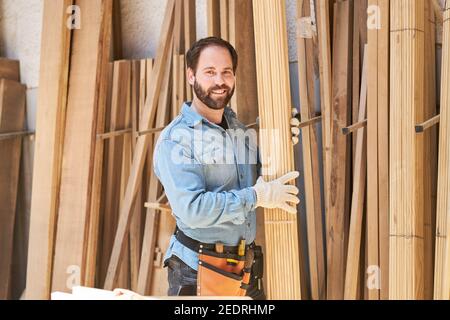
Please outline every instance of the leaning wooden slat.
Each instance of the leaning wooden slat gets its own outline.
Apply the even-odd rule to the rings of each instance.
[[[52,281],[52,290],[67,292],[72,284],[77,282],[76,276],[71,283],[68,279],[68,271],[80,276],[83,284],[86,270],[86,241],[88,237],[91,198],[93,167],[92,163],[95,152],[96,129],[98,113],[104,111],[104,107],[98,103],[104,93],[100,91],[106,68],[109,61],[112,8],[112,0],[76,0],[75,4],[79,6],[83,16],[83,28],[74,30],[73,36],[67,104],[67,110],[61,176],[61,182],[58,209],[58,219],[54,258],[54,267]]]
[[[184,36],[185,42],[185,51],[187,52],[192,45],[196,40],[196,0],[184,0],[184,19],[185,27],[184,25],[185,38]],[[192,91],[189,83],[185,80],[186,92],[186,101],[192,101]],[[184,62],[183,65],[184,67]]]
[[[357,132],[354,170],[352,202],[351,210],[349,234],[349,245],[347,253],[347,259],[345,277],[344,298],[347,300],[356,300],[358,297],[358,286],[360,263],[360,259],[362,236],[362,231],[366,181],[367,152],[366,129],[361,127]],[[361,86],[361,96],[359,100],[360,106],[358,121],[362,121],[366,119],[367,85],[366,76],[367,78],[367,49],[363,59],[363,64]]]
[[[330,179],[331,157],[330,153],[331,133],[331,118],[332,76],[331,69],[332,65],[331,50],[330,19],[330,1],[324,0],[316,1],[317,15],[318,42],[319,56],[320,93],[321,99],[322,127],[323,154],[324,190],[324,200],[326,216],[327,218],[328,216],[330,193]]]
[[[242,123],[247,124],[254,123],[258,115],[258,108],[254,107],[258,105],[258,101],[256,77],[255,49],[252,4],[252,0],[230,0],[229,12],[230,20],[230,41],[239,54],[239,66],[236,75],[236,87],[231,106]]]
[[[219,4],[220,24],[220,32],[221,38],[227,41],[229,41],[229,0],[218,0]]]
[[[435,280],[434,287],[434,299],[445,300],[450,299],[450,220],[449,208],[450,204],[448,197],[450,190],[450,141],[449,137],[450,119],[450,92],[448,89],[450,85],[450,1],[447,0],[444,15],[443,38],[442,48],[441,101],[441,114],[439,150],[438,184],[437,203],[436,240]]]
[[[160,213],[157,211],[147,208],[147,217],[150,218],[150,223],[154,223],[158,227],[155,229],[156,235],[154,249],[151,253],[152,258],[151,263],[153,263],[149,292],[154,296],[159,296],[167,294],[168,287],[167,276],[168,268],[163,268],[162,259],[169,246],[169,242],[175,228],[176,224],[174,217],[169,214]],[[170,109],[176,107],[170,104],[171,100],[166,98],[174,88],[166,87],[166,81],[164,81],[164,86],[161,91],[160,102],[158,108],[158,114],[156,126],[165,126],[169,121],[175,119],[170,116],[171,114]],[[165,196],[165,194],[153,171],[152,178],[157,183],[155,188],[159,197],[156,200],[160,203]],[[149,189],[149,195],[148,199],[155,199],[151,194]],[[154,138],[156,143],[159,136],[157,133]],[[151,222],[152,218],[156,218]],[[180,96],[183,96],[180,91]],[[168,66],[170,70],[170,64]],[[181,88],[180,84],[178,87]]]
[[[378,248],[379,244],[378,217],[379,212],[378,189],[378,93],[378,53],[379,55],[378,46],[379,29],[371,26],[368,30],[368,100],[367,123],[367,192],[367,236],[368,246],[367,257],[369,266],[379,266],[379,252]],[[372,24],[379,22],[383,13],[379,12],[379,0],[368,0],[369,8],[377,8],[374,13],[371,9],[369,18]],[[372,300],[379,300],[379,285],[368,288],[368,298]],[[383,25],[384,28],[388,27]]]
[[[378,216],[379,220],[378,224],[379,230],[379,262],[381,279],[380,288],[380,299],[386,300],[389,299],[389,144],[386,142],[389,141],[389,69],[389,43],[390,39],[389,30],[389,14],[390,0],[378,0],[380,11],[381,27],[378,31],[378,59],[377,66],[378,81],[377,86],[378,95],[377,99],[378,107],[378,169]]]
[[[321,173],[313,169],[318,169],[313,163],[319,161],[318,155],[316,127],[315,125],[302,128],[303,163],[306,204],[309,263],[311,290],[311,296],[313,300],[326,299],[326,288],[324,246],[323,234],[322,230],[323,226],[320,187],[317,178]],[[301,116],[302,121],[308,121],[315,110],[314,101],[315,88],[314,81],[314,58],[312,33],[308,39],[300,34],[297,34],[297,49],[298,55],[300,104]],[[301,0],[297,2],[297,13],[298,19],[305,17],[310,17],[310,2]]]
[[[107,163],[104,158],[104,154],[108,154],[106,139],[96,139],[94,162],[94,169],[92,185],[91,210],[90,214],[88,246],[86,257],[86,263],[85,284],[92,287],[96,286],[100,277],[102,266],[101,254],[103,247],[103,233],[108,231],[102,228],[104,217],[105,200],[104,195],[104,190],[107,183]],[[104,102],[98,101],[102,104],[105,103],[105,112],[99,113],[97,125],[97,134],[104,133],[109,127],[111,117],[110,110],[113,86],[113,63],[108,63],[105,71],[101,71],[105,76],[104,82],[105,88],[105,95],[102,95]]]
[[[159,211],[148,209],[146,211],[143,244],[139,269],[139,274],[137,286],[137,292],[144,295],[149,294],[152,283],[152,279],[154,263],[154,254],[156,243],[156,239],[159,223]],[[173,61],[179,57],[173,56],[174,60],[168,59],[166,60],[164,68],[164,77],[159,98],[156,122],[155,123],[155,127],[163,127],[167,122],[167,114],[169,110],[167,106],[169,101],[174,104],[173,99],[169,99],[170,89],[170,83],[171,68],[175,61]],[[158,179],[152,170],[150,177],[148,191],[146,197],[146,201],[154,201],[158,198],[159,190],[160,189]],[[156,142],[159,134],[157,134],[153,137],[154,143]],[[153,157],[153,149],[149,156]]]
[[[126,186],[127,181],[129,174],[132,158],[132,152],[134,148],[134,142],[131,134],[124,134],[122,142],[122,155],[119,189],[120,187],[118,198],[122,201]],[[131,288],[130,267],[130,237],[125,238],[125,253],[121,261],[120,272],[119,278],[117,283],[117,287],[124,288]],[[131,66],[132,61],[124,61],[128,66],[129,71],[127,76],[121,78],[121,82],[125,85],[126,90],[124,90],[125,99],[125,103],[119,107],[124,110],[124,120],[123,127],[127,128],[131,127],[131,96],[130,98],[131,90]],[[131,218],[136,218],[136,214]],[[136,278],[136,274],[132,275]],[[119,208],[121,204],[119,201]],[[137,236],[139,236],[139,230]],[[136,209],[136,207],[132,210]]]
[[[16,81],[20,81],[19,65],[19,61],[17,60],[13,60],[5,58],[0,58],[0,79],[6,79]]]
[[[16,138],[0,141],[0,154],[2,154],[2,159],[0,163],[0,271],[0,300],[5,300],[10,298],[11,283],[11,273],[13,253],[13,236],[16,211],[16,201],[17,197],[22,143],[21,136]],[[25,110],[25,101],[26,87],[15,81],[3,79],[0,79],[0,133],[18,132],[24,130]]]
[[[207,8],[207,35],[209,36],[213,36],[220,37],[220,2],[217,0],[207,0],[206,4]]]
[[[422,171],[423,187],[422,197],[424,205],[423,209],[424,215],[424,299],[428,300],[433,298],[434,288],[434,244],[436,225],[436,200],[437,178],[437,157],[438,153],[437,146],[437,126],[434,126],[422,133],[424,142],[424,151],[422,155],[424,166],[424,170]],[[435,11],[430,1],[425,1],[425,58],[424,68],[425,76],[424,95],[425,99],[424,104],[423,116],[425,120],[430,119],[436,115],[436,92],[436,43],[435,39],[436,31],[436,24]]]
[[[105,165],[107,168],[105,186],[104,184],[105,201],[103,215],[103,230],[102,241],[101,262],[102,268],[99,276],[102,280],[105,279],[108,264],[113,244],[116,227],[119,219],[120,199],[120,186],[123,157],[123,146],[124,136],[118,136],[108,141],[107,155]],[[126,80],[130,77],[130,65],[128,61],[118,61],[114,63],[111,105],[109,124],[109,131],[113,131],[120,130],[125,128],[125,114],[127,102],[127,97],[129,89],[129,84]]]
[[[131,213],[139,186],[141,182],[141,177],[146,157],[146,153],[151,137],[145,135],[138,138],[136,146],[129,178],[123,203],[120,213],[119,224],[117,230],[105,285],[105,289],[113,289],[113,287],[118,275],[118,268],[121,256],[124,252],[124,238],[128,235]],[[152,74],[152,82],[148,92],[145,107],[141,116],[140,123],[141,130],[145,130],[149,128],[155,118],[159,91],[160,90],[163,76],[163,65],[170,53],[169,48],[170,40],[172,36],[173,24],[174,0],[169,0],[164,18],[159,47]]]
[[[348,191],[346,185],[347,165],[349,146],[347,137],[341,134],[341,128],[348,126],[348,111],[351,105],[350,84],[351,75],[349,71],[350,59],[350,27],[352,18],[350,1],[343,1],[335,4],[335,19],[333,47],[333,95],[331,132],[332,136],[331,149],[330,188],[327,227],[327,299],[343,299],[344,291],[346,241],[345,226],[346,217],[348,213],[346,212],[345,197]]]
[[[66,23],[67,16],[66,11],[68,6],[72,5],[73,0],[59,0],[57,1],[45,1],[43,9],[43,27],[41,43],[41,54],[39,88],[36,122],[36,141],[34,151],[34,163],[32,195],[27,272],[26,295],[27,299],[46,299],[50,297],[51,274],[53,257],[54,237],[54,231],[56,220],[56,210],[59,193],[60,170],[67,94],[67,87],[70,51],[70,42],[71,30],[67,28]]]
[[[143,221],[143,211],[141,207],[143,201],[142,196],[142,184],[141,189],[138,193],[134,210],[135,212],[133,215],[130,227],[130,234],[129,238],[130,244],[130,266],[131,288],[135,292],[137,289],[138,275],[139,271],[140,257],[142,242],[142,235],[141,233]],[[131,62],[131,90],[130,95],[132,124],[133,132],[131,144],[131,160],[134,153],[135,144],[137,140],[139,107],[139,91],[140,69],[141,62],[137,60]]]

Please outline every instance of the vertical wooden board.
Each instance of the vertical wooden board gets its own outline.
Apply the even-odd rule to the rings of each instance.
[[[379,29],[371,27],[368,31],[368,60],[369,64],[368,75],[368,95],[367,128],[367,188],[368,192],[367,199],[367,218],[368,266],[379,266],[378,235],[378,214],[379,210],[378,207],[379,203],[378,198],[378,107],[378,63],[379,45],[378,41],[379,35]],[[370,21],[378,22],[384,12],[373,10],[370,11]],[[370,300],[378,300],[379,296],[378,289],[369,288],[368,292]],[[369,0],[369,4],[370,8],[379,8],[379,0]]]
[[[209,36],[213,36],[220,37],[220,2],[217,0],[206,0],[207,12],[207,35]]]
[[[436,178],[437,166],[437,138],[436,133],[437,126],[433,126],[423,133],[424,145],[424,151],[422,155],[424,164],[424,168],[421,173],[424,187],[422,195],[424,205],[423,209],[424,219],[424,299],[428,300],[433,298],[434,272],[434,249],[436,210],[436,192],[437,182]],[[435,27],[436,21],[434,8],[431,1],[425,1],[425,44],[424,48],[425,52],[424,67],[425,80],[424,91],[424,109],[423,114],[425,120],[432,118],[436,113],[436,58]]]
[[[67,111],[61,174],[61,184],[58,211],[58,222],[56,236],[52,290],[66,292],[75,284],[84,283],[86,255],[86,242],[88,234],[93,167],[92,162],[94,156],[96,127],[98,112],[100,112],[99,97],[102,76],[101,72],[109,60],[110,47],[108,41],[110,32],[112,9],[112,0],[78,0],[74,3],[79,6],[83,13],[83,28],[74,31],[73,36],[68,95],[67,102]],[[68,277],[68,272],[73,273],[72,277]]]
[[[326,217],[326,224],[328,226],[330,190],[330,177],[331,157],[330,153],[331,133],[331,117],[332,77],[331,43],[330,20],[330,11],[333,11],[330,7],[330,1],[317,1],[316,4],[317,16],[319,68],[320,88],[322,123],[322,137],[323,159],[324,193],[324,197]]]
[[[313,163],[319,163],[317,143],[317,134],[315,126],[302,128],[303,164],[305,186],[306,204],[309,263],[311,294],[311,298],[315,300],[326,298],[325,257],[324,259],[323,234],[323,228],[320,186],[318,179],[316,177],[320,176],[317,166]],[[300,34],[297,34],[297,44],[299,73],[301,120],[308,121],[315,112],[314,98],[315,92],[314,55],[313,40],[302,38]],[[309,1],[299,1],[297,4],[297,19],[304,17],[309,17],[311,13]]]
[[[356,300],[358,297],[358,287],[361,286],[359,273],[361,256],[362,231],[365,197],[366,179],[367,173],[366,169],[367,163],[367,152],[366,129],[361,127],[357,132],[353,178],[353,185],[352,202],[349,232],[349,244],[347,254],[347,261],[345,275],[344,299]],[[361,86],[361,96],[358,100],[360,103],[360,107],[358,121],[362,121],[366,119],[367,85],[367,49],[363,59],[363,66]]]
[[[390,86],[389,73],[390,69],[389,62],[390,21],[389,17],[390,13],[390,0],[378,0],[381,12],[381,28],[378,32],[378,60],[377,64],[378,68],[378,81],[377,85],[378,95],[377,101],[378,105],[378,200],[379,220],[378,224],[379,228],[379,262],[381,279],[380,288],[380,299],[387,300],[389,297],[389,142],[389,107],[389,84]]]
[[[11,285],[11,299],[16,300],[24,296],[24,292],[26,285],[27,257],[29,234],[29,226],[30,218],[32,178],[33,170],[33,154],[34,139],[29,137],[22,140],[22,151],[19,178],[18,195],[17,199],[15,224],[14,231],[14,238],[13,261]]]
[[[229,0],[219,0],[219,4],[220,24],[220,34],[221,38],[229,42]]]
[[[120,173],[119,192],[118,196],[119,200],[118,208],[120,207],[125,192],[126,184],[129,174],[132,159],[133,139],[132,134],[124,134],[122,141],[121,164],[122,168]],[[124,98],[124,103],[118,107],[123,110],[124,116],[123,128],[131,128],[131,81],[132,61],[123,61],[127,64],[128,73],[121,77],[120,81],[124,88],[123,92]],[[117,287],[131,289],[130,248],[130,237],[125,239],[125,253],[122,259],[120,269],[120,275],[117,283]]]
[[[133,291],[137,291],[137,285],[139,269],[142,240],[141,232],[143,221],[143,213],[142,206],[143,208],[142,186],[141,184],[141,189],[138,193],[137,202],[135,208],[134,207],[135,212],[131,222],[130,229],[130,266],[131,288]],[[131,150],[132,152],[130,160],[131,161],[134,148],[137,138],[139,106],[139,91],[140,69],[140,61],[136,60],[132,61],[131,80],[131,98],[132,130],[133,132],[131,144]]]
[[[158,277],[158,272],[154,270],[154,264],[155,250],[157,243],[158,230],[160,226],[164,228],[168,227],[167,224],[159,224],[160,214],[159,210],[147,209],[144,230],[144,236],[138,282],[138,292],[142,294],[149,294],[158,295],[151,289],[153,284],[158,284],[161,282],[166,282],[164,278]],[[168,105],[170,105],[174,108],[174,101],[170,91],[171,89],[170,82],[173,78],[174,74],[171,70],[178,56],[171,56],[175,59],[166,59],[164,67],[164,77],[159,97],[157,114],[155,127],[163,127],[168,121],[168,114],[173,115]],[[158,180],[153,170],[150,174],[149,181],[148,192],[146,196],[146,201],[154,202],[158,199],[160,188]],[[155,144],[160,134],[156,134],[153,138],[153,144]],[[150,159],[153,159],[153,150],[151,150]],[[153,168],[153,162],[149,165]]]
[[[60,0],[56,1],[45,1],[43,12],[43,27],[41,43],[41,54],[39,88],[36,122],[36,140],[34,152],[34,164],[31,211],[29,241],[26,298],[31,299],[48,299],[50,295],[50,290],[56,211],[59,188],[62,143],[66,104],[68,75],[70,51],[70,38],[71,32],[66,26],[66,9],[74,2],[70,0]]]
[[[99,276],[103,281],[105,278],[108,264],[113,244],[114,236],[119,218],[120,198],[120,186],[123,156],[123,146],[124,136],[118,136],[108,141],[108,145],[106,163],[107,167],[105,187],[105,201],[103,217],[103,221],[102,258],[102,269]],[[127,80],[130,76],[130,63],[127,61],[118,61],[114,63],[114,69],[109,130],[111,132],[124,129],[126,127],[125,122],[125,116],[129,87],[129,83]]]
[[[21,154],[21,137],[0,141],[0,152],[2,155],[2,159],[0,163],[0,200],[2,205],[0,207],[0,300],[10,299],[11,281],[11,272],[13,253],[14,226],[16,213],[16,203],[18,187],[19,169]],[[0,133],[9,133],[22,131],[24,127],[25,115],[25,101],[26,87],[17,82],[10,80],[0,79]]]
[[[231,43],[235,48],[239,55],[239,66],[236,73],[236,85],[234,99],[231,106],[242,123],[247,124],[254,123],[258,115],[258,96],[256,74],[255,49],[253,14],[252,0],[230,0],[230,4],[229,8],[230,12],[230,39]]]
[[[185,36],[184,34],[185,46],[185,51],[187,51],[196,40],[196,0],[184,0],[184,28]]]
[[[20,80],[20,63],[18,60],[14,60],[5,58],[0,58],[0,79],[4,79],[11,80],[19,82]]]
[[[350,1],[336,2],[335,9],[335,25],[333,46],[333,83],[332,128],[331,155],[332,159],[330,177],[330,185],[327,233],[327,270],[328,274],[327,281],[327,295],[328,299],[342,299],[344,294],[345,260],[344,258],[346,250],[345,246],[346,240],[345,227],[346,211],[345,213],[346,203],[345,197],[347,190],[346,184],[348,152],[348,138],[341,133],[341,128],[348,126],[348,109],[350,105],[351,98],[349,94],[351,92],[349,87],[351,76],[349,72],[350,56],[351,51],[350,47],[351,7]]]
[[[450,112],[450,91],[448,89],[450,81],[450,2],[447,0],[444,15],[442,50],[441,98],[441,116],[439,138],[439,154],[438,177],[436,235],[435,281],[434,286],[434,299],[439,300],[446,300],[450,299],[450,233],[450,222],[449,207],[450,203],[448,197],[450,188],[449,184],[450,180],[450,139],[448,139],[449,134]]]

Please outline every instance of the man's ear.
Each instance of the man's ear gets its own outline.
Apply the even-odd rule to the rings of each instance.
[[[188,83],[192,86],[194,85],[195,81],[195,74],[193,70],[191,69],[193,68],[187,68],[187,77]]]

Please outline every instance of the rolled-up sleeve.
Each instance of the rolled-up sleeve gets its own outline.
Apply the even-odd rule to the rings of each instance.
[[[194,229],[199,228],[207,228],[221,223],[231,222],[235,224],[244,224],[247,214],[255,208],[256,200],[256,196],[254,191],[251,187],[240,190],[234,190],[219,192],[214,192],[206,191],[205,180],[203,172],[203,165],[191,157],[188,149],[180,144],[172,140],[165,139],[158,142],[156,147],[154,157],[154,171],[162,184],[173,211],[174,215],[190,228]]]

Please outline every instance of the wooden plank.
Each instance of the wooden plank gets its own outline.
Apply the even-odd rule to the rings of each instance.
[[[44,1],[43,16],[43,27],[41,43],[40,75],[39,82],[40,86],[37,105],[36,128],[36,140],[34,152],[34,161],[32,202],[31,207],[26,296],[29,299],[48,299],[50,295],[50,289],[56,215],[57,200],[59,193],[60,170],[62,149],[62,143],[66,104],[70,49],[70,40],[71,32],[66,26],[66,9],[74,2],[70,0]]]
[[[122,168],[124,136],[118,136],[108,142],[107,156],[106,160],[107,169],[105,187],[105,204],[103,222],[103,228],[104,230],[102,242],[102,269],[100,275],[100,279],[105,279],[108,264],[113,244],[115,233],[119,219],[120,201],[120,185]],[[130,78],[131,67],[128,61],[116,61],[114,65],[112,96],[109,127],[109,131],[113,131],[122,129],[126,127],[125,120],[125,114],[129,89],[129,82],[126,80]]]
[[[118,197],[120,200],[118,208],[122,205],[123,198],[125,191],[127,181],[129,174],[134,146],[133,146],[135,142],[131,134],[124,134],[122,142],[122,156],[119,189]],[[131,288],[130,267],[130,237],[125,238],[125,253],[121,261],[120,272],[117,284],[117,287],[122,288]],[[124,85],[125,89],[123,93],[125,97],[125,103],[119,107],[124,110],[124,127],[131,127],[131,91],[130,93],[131,85],[131,61],[124,61],[127,63],[129,72],[128,72],[127,76],[121,78],[121,82]],[[136,274],[132,275],[136,278]],[[136,214],[132,217],[135,218]]]
[[[423,211],[420,194],[422,186],[418,174],[423,168],[423,161],[419,160],[417,155],[423,152],[423,146],[416,136],[414,126],[424,107],[423,87],[424,83],[424,1],[391,0],[390,25],[391,35],[390,76],[391,80],[390,101],[390,171],[389,175],[390,187],[390,244],[389,267],[390,286],[389,295],[390,299],[423,299],[424,292]]]
[[[357,138],[356,143],[353,184],[352,203],[350,219],[349,238],[349,247],[347,253],[347,261],[345,275],[344,299],[349,300],[356,300],[358,297],[358,282],[360,278],[359,273],[361,256],[362,230],[364,210],[365,191],[367,171],[366,172],[367,162],[367,151],[366,128],[360,128],[356,133]],[[361,86],[361,96],[358,100],[360,103],[360,107],[358,121],[366,120],[367,90],[367,49],[363,59],[363,64]]]
[[[206,0],[207,12],[207,35],[209,36],[213,36],[220,37],[220,2],[217,0]]]
[[[10,299],[11,281],[11,273],[13,254],[14,227],[16,212],[16,202],[18,189],[19,173],[19,168],[21,156],[22,138],[17,136],[17,138],[8,140],[0,141],[0,152],[2,155],[2,160],[0,164],[0,200],[2,205],[0,207],[0,300]],[[2,79],[0,81],[0,133],[19,131],[24,130],[25,118],[25,103],[26,87],[15,81]]]
[[[221,38],[227,41],[229,41],[229,0],[218,0],[219,4],[220,24],[220,34]]]
[[[139,269],[139,275],[137,287],[138,293],[145,295],[150,293],[151,288],[154,263],[154,258],[159,220],[159,211],[147,209],[145,222],[143,246],[141,256],[141,263]],[[166,125],[168,118],[168,102],[174,103],[173,99],[169,99],[170,91],[170,80],[172,64],[179,57],[173,56],[174,59],[167,59],[164,68],[164,76],[158,104],[157,116],[155,126],[158,127]],[[160,186],[158,179],[153,170],[151,173],[149,186],[146,201],[154,201],[158,199]],[[155,144],[160,134],[156,134],[153,138]],[[153,158],[153,149],[150,156]]]
[[[113,13],[112,26],[112,30],[113,38],[112,36],[113,48],[113,54],[114,60],[118,60],[122,59],[123,55],[122,29],[121,6],[121,0],[113,0]]]
[[[441,98],[441,119],[439,135],[439,154],[438,177],[437,209],[436,230],[436,247],[435,270],[434,295],[434,299],[445,300],[450,299],[450,215],[448,195],[450,191],[450,139],[448,139],[449,134],[450,112],[450,92],[448,88],[450,84],[450,2],[447,0],[444,15],[442,51]]]
[[[142,240],[143,212],[142,208],[143,202],[142,196],[143,192],[141,185],[141,189],[138,193],[136,204],[130,227],[130,265],[131,289],[135,292],[137,289],[138,277],[142,244]],[[131,160],[137,138],[139,107],[139,91],[140,69],[141,62],[137,60],[132,61],[131,78],[131,104],[132,120],[133,134],[131,144]]]
[[[332,122],[331,126],[332,130],[331,153],[332,161],[331,165],[329,202],[327,232],[327,299],[343,299],[344,293],[346,238],[345,230],[346,208],[345,194],[349,191],[346,184],[347,168],[346,164],[349,158],[348,138],[340,133],[341,129],[349,124],[348,111],[351,105],[350,86],[351,75],[349,70],[351,49],[350,50],[351,22],[351,5],[349,1],[335,3],[335,21],[333,47],[333,89]]]
[[[185,51],[187,52],[192,45],[196,40],[197,37],[196,32],[196,0],[184,0],[184,22],[185,24],[184,28],[185,34],[184,40],[185,38]],[[186,93],[186,101],[192,101],[192,90],[189,83],[185,79]],[[183,67],[185,64],[183,61]]]
[[[317,1],[317,18],[319,61],[320,94],[321,100],[322,128],[323,167],[324,187],[324,200],[326,216],[326,225],[328,225],[330,191],[331,149],[331,124],[332,70],[331,46],[330,23],[330,1]]]
[[[378,105],[378,208],[379,212],[378,216],[379,220],[378,224],[379,230],[379,257],[381,281],[380,295],[380,299],[386,300],[389,299],[389,203],[389,144],[385,142],[389,141],[389,88],[390,82],[389,77],[390,65],[389,67],[390,38],[389,27],[390,21],[389,17],[390,13],[390,0],[379,0],[378,3],[380,7],[381,15],[381,29],[378,30],[378,59],[377,63],[378,81],[377,85],[378,95],[377,101]]]
[[[241,122],[245,124],[249,124],[255,122],[258,115],[258,108],[254,107],[258,105],[258,95],[256,73],[254,31],[253,8],[251,0],[230,0],[230,42],[239,54],[239,67],[236,73],[236,82],[235,93],[231,102],[231,106],[236,113]]]
[[[306,204],[308,246],[311,289],[311,296],[313,300],[326,299],[325,252],[324,250],[323,227],[320,184],[317,178],[320,174],[319,169],[317,165],[319,161],[317,132],[315,124],[302,128],[303,163]],[[298,56],[300,104],[301,117],[302,121],[308,121],[315,112],[314,59],[313,38],[304,38],[299,34],[297,34],[297,46]],[[310,6],[310,2],[301,0],[297,4],[297,19],[304,17],[310,17],[311,13]]]
[[[0,79],[5,79],[12,80],[18,82],[20,82],[20,63],[18,60],[14,60],[0,57]]]
[[[367,259],[368,266],[379,266],[379,228],[378,224],[379,210],[378,187],[378,83],[378,57],[379,53],[378,48],[378,42],[379,30],[373,27],[368,30],[368,57],[369,61],[368,82],[368,88],[367,135],[367,160],[367,187],[368,191],[367,210],[367,239],[368,243],[367,252]],[[368,288],[368,298],[372,300],[379,300],[379,284],[374,287]],[[381,15],[386,13],[377,11],[371,12],[370,21],[380,22]],[[369,6],[379,8],[379,0],[369,0]]]
[[[99,277],[101,269],[101,254],[103,246],[103,242],[98,240],[103,239],[103,231],[101,227],[104,220],[104,202],[103,191],[107,182],[107,172],[104,167],[104,155],[107,153],[104,139],[96,139],[95,145],[94,168],[92,187],[91,208],[89,225],[88,246],[86,256],[86,269],[85,284],[89,286],[95,286]],[[105,86],[105,88],[101,87],[101,91],[105,90],[106,93],[101,95],[101,100],[99,100],[99,106],[105,104],[105,112],[99,112],[97,120],[97,134],[103,134],[108,127],[109,131],[109,124],[111,117],[110,110],[112,93],[113,75],[113,63],[108,63],[102,73],[105,77],[102,81],[101,86]],[[105,166],[107,170],[107,162]]]
[[[292,146],[289,120],[291,116],[288,57],[285,1],[258,0],[253,2],[258,94],[260,121],[260,141],[263,175],[270,179],[294,170],[294,154]],[[301,286],[300,257],[297,216],[278,209],[264,209],[266,243],[265,264],[267,272],[267,284],[266,291],[269,299],[301,299]],[[274,109],[272,105],[279,105],[279,108]]]
[[[197,36],[196,35],[196,0],[184,0],[184,29],[185,51],[187,52],[191,46],[196,40]]]
[[[424,149],[422,155],[424,166],[421,176],[423,183],[423,191],[421,194],[423,200],[424,228],[424,299],[428,300],[433,299],[434,273],[434,243],[436,227],[436,203],[437,181],[437,157],[438,153],[437,146],[437,125],[425,131],[423,137]],[[424,48],[425,52],[424,65],[423,65],[425,77],[424,94],[424,102],[423,119],[431,119],[436,113],[436,96],[437,92],[436,87],[436,31],[435,26],[436,22],[435,15],[435,11],[430,1],[425,1],[425,44]]]
[[[95,144],[97,117],[104,107],[98,103],[104,93],[100,91],[101,86],[104,76],[101,71],[105,70],[109,59],[112,10],[112,0],[78,0],[74,3],[79,6],[83,13],[83,28],[74,30],[73,36],[66,118],[58,211],[58,223],[56,233],[56,237],[52,283],[52,290],[66,292],[77,282],[84,283],[86,268],[86,242],[88,234],[92,184],[93,167],[92,163],[95,152]],[[69,269],[74,272],[73,277],[68,276]],[[91,70],[88,74],[85,70]]]
[[[131,214],[139,186],[141,182],[141,177],[146,157],[146,153],[151,137],[145,135],[139,137],[136,146],[131,169],[124,200],[121,208],[118,228],[117,230],[107,275],[105,282],[105,289],[112,289],[117,278],[120,259],[124,251],[124,240],[128,234]],[[161,86],[163,75],[162,69],[163,64],[170,52],[169,44],[173,29],[174,0],[169,0],[166,9],[166,13],[164,18],[159,47],[152,74],[153,80],[147,94],[147,98],[144,110],[140,120],[140,128],[145,130],[151,126],[155,117],[158,94]]]

